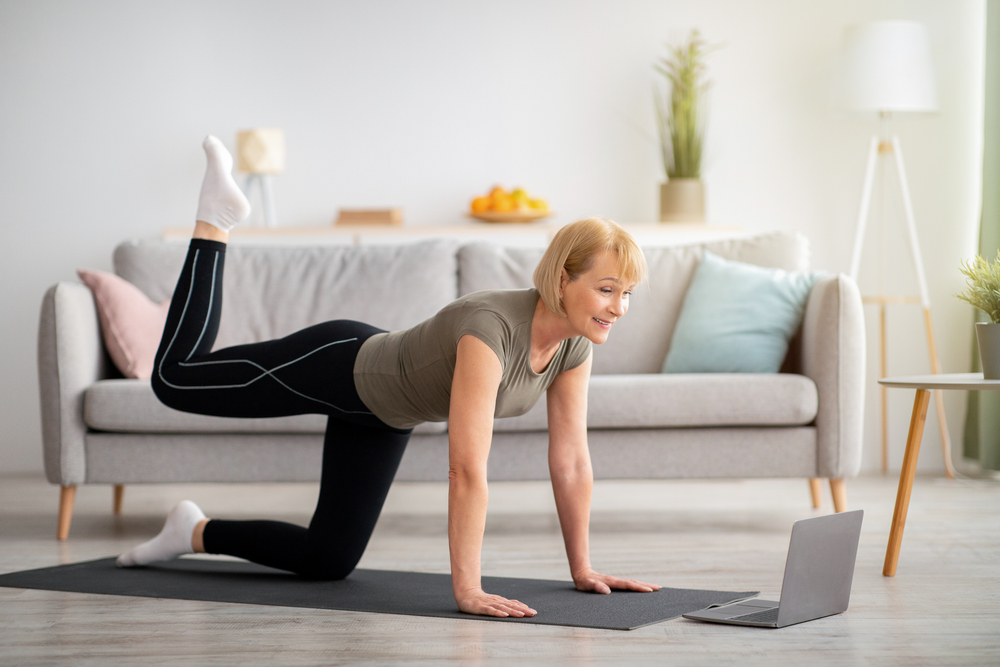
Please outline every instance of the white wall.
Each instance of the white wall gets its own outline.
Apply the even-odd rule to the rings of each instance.
[[[259,125],[284,127],[288,143],[288,170],[275,183],[280,222],[287,225],[326,225],[339,207],[402,205],[410,225],[459,224],[468,199],[497,182],[522,185],[548,198],[564,222],[591,213],[631,222],[654,219],[660,170],[653,123],[651,64],[665,42],[698,27],[709,40],[727,44],[710,59],[713,88],[705,170],[710,219],[754,231],[799,230],[812,239],[816,268],[846,270],[871,121],[839,117],[829,111],[827,90],[843,26],[880,18],[916,19],[930,27],[939,79],[941,114],[897,123],[908,161],[943,367],[964,372],[970,355],[971,311],[951,296],[962,288],[957,263],[974,252],[980,200],[983,0],[791,0],[436,2],[58,2],[1,0],[0,5],[0,383],[0,472],[41,470],[35,348],[38,309],[44,289],[58,280],[73,280],[76,267],[110,269],[110,249],[126,236],[154,236],[164,227],[191,224],[203,167],[200,140],[210,132],[232,145],[237,128]],[[927,371],[920,312],[899,307],[890,316],[890,373],[901,374]],[[903,391],[892,395],[893,466],[898,469],[911,397]],[[878,467],[877,390],[869,390],[865,468]],[[928,423],[921,469],[942,469],[934,418]],[[948,395],[950,431],[957,441],[964,417],[964,395]],[[904,257],[885,261],[893,274],[911,270]],[[863,271],[871,275],[877,256],[873,249]]]

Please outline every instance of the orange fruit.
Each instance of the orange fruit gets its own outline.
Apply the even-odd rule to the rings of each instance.
[[[491,205],[491,198],[487,196],[481,196],[473,199],[471,203],[471,209],[473,213],[481,213],[489,210]]]
[[[504,192],[498,195],[491,196],[491,210],[499,212],[508,212],[514,209],[514,203],[510,196]]]

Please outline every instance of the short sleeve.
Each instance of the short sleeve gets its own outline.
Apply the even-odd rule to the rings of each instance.
[[[567,371],[577,367],[584,363],[591,353],[592,345],[590,340],[582,336],[578,336],[568,340],[568,348],[563,366],[561,371]]]
[[[512,335],[509,325],[501,315],[494,311],[482,308],[478,308],[463,314],[460,324],[457,329],[455,341],[456,345],[463,335],[471,335],[485,343],[494,351],[500,361],[502,369],[506,370],[511,353]]]

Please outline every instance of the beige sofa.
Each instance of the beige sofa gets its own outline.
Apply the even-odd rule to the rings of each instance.
[[[595,347],[588,411],[589,440],[596,478],[798,477],[811,479],[814,503],[818,503],[818,479],[829,478],[837,510],[846,504],[843,479],[857,475],[861,458],[864,355],[862,308],[856,285],[844,275],[818,279],[810,293],[801,330],[794,339],[781,374],[659,374],[684,297],[704,248],[728,259],[790,270],[808,269],[808,246],[801,235],[777,233],[697,245],[646,249],[651,279],[634,293],[629,314],[617,324],[607,344]],[[177,412],[158,403],[147,381],[121,379],[103,348],[94,300],[85,285],[63,281],[48,289],[41,306],[38,353],[45,469],[49,481],[62,487],[58,537],[67,536],[77,484],[114,484],[116,512],[120,510],[123,485],[132,483],[318,481],[324,417],[318,415],[250,420],[215,418]],[[359,319],[389,330],[413,326],[458,296],[481,289],[528,287],[541,251],[441,240],[393,246],[231,247],[227,258],[223,315],[216,347],[281,336],[307,325],[333,318]],[[546,412],[543,401],[525,416],[497,420],[488,474],[492,480],[546,479]],[[157,242],[125,242],[114,251],[115,270],[157,302],[169,298],[183,262],[186,245]],[[398,474],[398,480],[445,480],[447,476],[447,423],[433,423],[416,428]]]

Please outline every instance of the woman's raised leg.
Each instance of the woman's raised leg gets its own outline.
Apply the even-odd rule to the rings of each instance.
[[[221,317],[225,245],[216,241],[193,239],[168,314],[163,337],[155,358],[151,384],[161,402],[177,410],[204,415],[249,418],[273,417],[313,413],[352,419],[377,426],[382,424],[359,398],[354,387],[353,368],[357,353],[366,339],[382,330],[360,322],[337,320],[314,325],[279,339],[212,350]]]
[[[199,199],[195,232],[171,302],[164,333],[154,363],[152,386],[161,402],[176,409],[199,414],[233,417],[270,417],[309,413],[371,415],[364,405],[352,395],[341,401],[339,384],[317,382],[324,374],[309,372],[310,368],[349,364],[364,339],[380,330],[357,323],[327,323],[311,327],[281,339],[212,351],[222,311],[223,278],[228,231],[249,214],[249,204],[231,176],[232,158],[218,139],[209,136],[203,144],[208,162]]]

